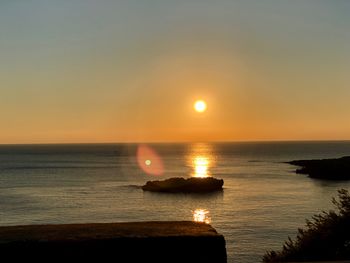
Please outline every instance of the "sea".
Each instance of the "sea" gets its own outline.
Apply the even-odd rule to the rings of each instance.
[[[266,251],[281,249],[284,241],[289,237],[295,238],[298,228],[305,226],[305,220],[324,210],[334,209],[331,199],[337,196],[337,189],[350,189],[350,181],[328,181],[312,179],[307,176],[295,173],[296,167],[286,163],[291,160],[308,159],[333,158],[350,155],[350,141],[328,142],[258,142],[147,144],[82,144],[40,145],[0,145],[0,226],[39,224],[53,224],[74,223],[185,220],[209,223],[221,234],[225,236],[228,258],[228,262],[259,262]],[[172,177],[186,177],[212,177],[224,179],[224,191],[208,194],[173,194],[144,192],[140,187],[150,180],[161,180]]]

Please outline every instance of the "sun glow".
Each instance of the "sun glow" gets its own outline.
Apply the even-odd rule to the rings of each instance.
[[[200,113],[205,112],[207,108],[207,105],[205,101],[201,100],[197,100],[194,104],[194,107],[195,111],[199,112]]]

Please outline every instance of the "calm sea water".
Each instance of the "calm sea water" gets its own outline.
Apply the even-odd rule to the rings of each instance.
[[[57,223],[112,222],[161,220],[203,220],[211,223],[227,240],[228,262],[258,262],[266,250],[279,249],[288,236],[294,237],[298,227],[304,226],[305,220],[315,213],[332,208],[331,197],[336,196],[339,188],[350,189],[350,182],[333,182],[311,179],[306,176],[294,174],[295,167],[282,162],[297,159],[339,157],[350,154],[350,142],[316,142],[271,143],[157,144],[146,145],[128,144],[88,145],[56,145],[0,146],[0,225],[11,225]],[[193,194],[167,194],[143,192],[140,188],[147,180],[156,180],[175,176],[214,176],[225,180],[223,193],[203,195]]]

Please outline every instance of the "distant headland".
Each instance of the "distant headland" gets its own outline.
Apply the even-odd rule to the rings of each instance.
[[[323,179],[328,180],[350,180],[350,156],[345,156],[345,157],[330,159],[324,159],[302,160],[297,160],[286,162],[292,165],[300,166],[302,168],[296,169],[296,173],[301,174],[307,174],[311,178]]]

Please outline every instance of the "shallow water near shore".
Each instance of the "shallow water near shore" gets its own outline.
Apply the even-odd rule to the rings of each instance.
[[[265,251],[280,248],[288,236],[294,237],[298,227],[304,226],[305,219],[318,212],[332,208],[331,199],[340,188],[350,189],[350,182],[336,182],[315,180],[303,175],[294,174],[296,167],[282,162],[298,159],[323,158],[332,158],[350,155],[350,142],[263,142],[259,143],[207,143],[185,144],[149,144],[140,146],[150,149],[151,154],[143,156],[138,155],[139,144],[48,145],[34,145],[0,146],[0,225],[10,225],[62,223],[115,222],[162,220],[197,220],[209,223],[225,236],[227,244],[228,262],[256,262],[260,260]],[[224,192],[205,194],[172,194],[143,192],[140,188],[147,180],[160,180],[172,177],[211,176],[224,179]]]

